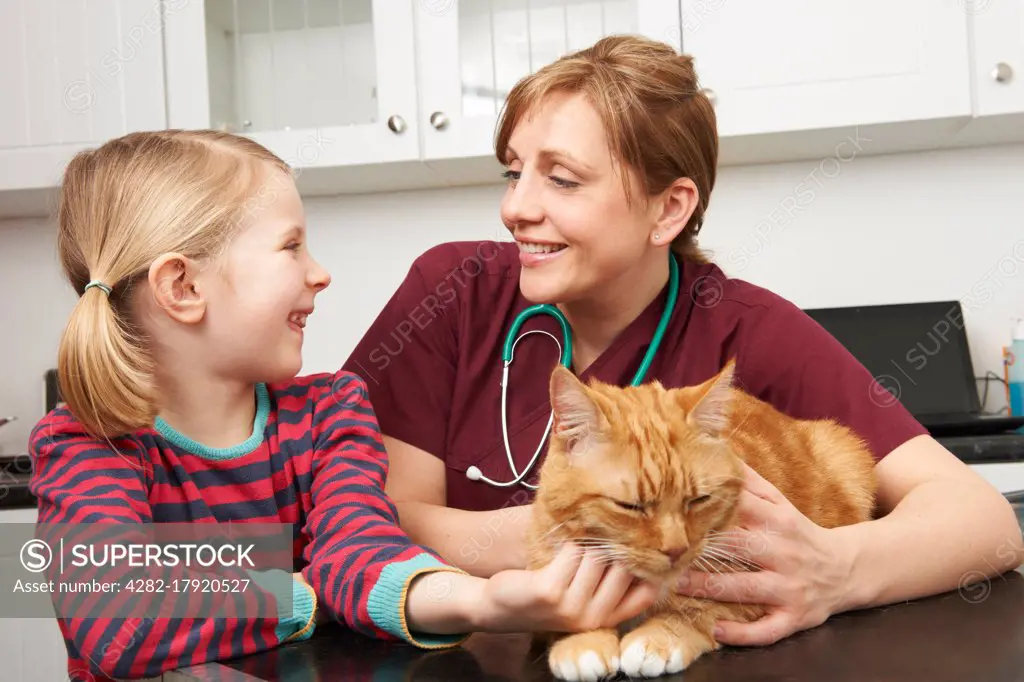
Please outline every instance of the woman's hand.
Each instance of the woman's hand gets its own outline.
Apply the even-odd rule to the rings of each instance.
[[[746,480],[739,507],[738,529],[731,532],[722,544],[728,551],[760,566],[760,571],[733,573],[709,573],[690,569],[676,587],[678,593],[720,601],[763,604],[768,612],[760,620],[750,623],[720,621],[714,637],[724,645],[764,645],[771,644],[796,632],[818,626],[839,610],[848,597],[849,580],[854,558],[854,548],[840,545],[834,532],[816,525],[800,512],[771,484],[745,464]]]
[[[478,629],[493,632],[551,631],[574,632],[614,626],[640,614],[654,603],[659,590],[649,583],[639,583],[620,565],[607,563],[593,552],[583,552],[571,544],[562,548],[548,565],[534,570],[508,570],[497,573],[485,582],[481,590]]]

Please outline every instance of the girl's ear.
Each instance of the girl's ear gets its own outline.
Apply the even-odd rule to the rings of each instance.
[[[148,274],[148,283],[153,299],[157,306],[177,321],[187,324],[196,324],[203,319],[207,302],[197,278],[198,269],[194,261],[178,253],[166,253],[157,258],[150,266]]]

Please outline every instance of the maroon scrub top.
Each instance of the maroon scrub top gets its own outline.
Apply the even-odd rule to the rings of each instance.
[[[501,429],[501,352],[506,333],[518,313],[533,304],[520,294],[518,249],[514,243],[485,241],[448,243],[431,248],[414,261],[406,277],[348,359],[344,368],[364,377],[383,433],[422,449],[445,461],[448,506],[472,510],[487,510],[531,502],[533,493],[520,485],[500,488],[466,478],[466,470],[475,464],[487,478],[503,482],[512,480]],[[715,375],[730,357],[737,360],[737,385],[796,418],[834,418],[862,435],[878,460],[910,438],[927,432],[840,343],[794,304],[756,285],[728,277],[714,264],[681,263],[679,296],[664,338],[647,375],[669,387],[695,385]],[[558,348],[549,337],[534,333],[516,345],[508,392],[508,432],[516,467],[522,472],[542,439],[550,413],[548,376],[559,359]],[[666,304],[667,286],[580,376],[628,386],[641,361]],[[530,317],[519,333],[541,328],[562,339],[558,321],[547,315]],[[542,456],[526,480],[535,484]]]

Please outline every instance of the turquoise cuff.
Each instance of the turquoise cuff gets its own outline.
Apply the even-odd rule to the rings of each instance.
[[[413,633],[409,630],[406,618],[406,601],[408,589],[414,578],[424,573],[439,570],[456,570],[425,552],[411,559],[388,564],[383,569],[367,600],[367,609],[370,617],[379,628],[416,646],[427,649],[436,649],[456,646],[466,640],[471,633],[444,635],[421,633]]]
[[[312,636],[315,629],[314,618],[316,602],[312,589],[304,585],[293,576],[278,569],[264,571],[249,571],[254,581],[261,587],[275,596],[277,609],[277,624],[275,633],[279,642],[305,640]],[[290,598],[281,593],[290,584]]]

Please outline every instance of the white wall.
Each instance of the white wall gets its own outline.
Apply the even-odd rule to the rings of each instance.
[[[714,192],[703,239],[727,272],[770,288],[803,307],[962,299],[977,375],[990,369],[1001,373],[1000,347],[1008,338],[1012,315],[1024,315],[1024,273],[1017,275],[1023,259],[1024,228],[1024,146],[876,157],[859,154],[848,144],[832,160],[724,169]],[[497,213],[502,186],[494,186],[310,200],[306,204],[312,246],[335,280],[321,297],[307,330],[306,371],[332,371],[342,362],[419,252],[438,242],[455,239],[505,238]],[[54,250],[54,228],[45,220],[0,223],[0,415],[19,415],[21,421],[0,430],[0,453],[24,451],[31,426],[42,414],[42,373],[52,365],[61,329],[74,298],[60,276]],[[994,391],[987,408],[1002,407],[1002,394]]]

